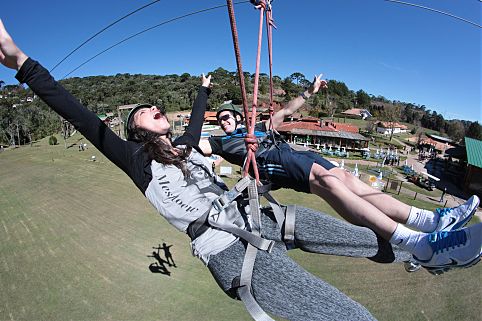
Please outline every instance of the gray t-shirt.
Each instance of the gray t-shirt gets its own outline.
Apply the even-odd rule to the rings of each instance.
[[[188,175],[186,179],[180,169],[173,165],[164,165],[155,161],[151,162],[152,179],[146,190],[145,195],[158,212],[180,231],[186,232],[189,224],[207,212],[211,213],[208,220],[220,220],[219,216],[212,206],[212,201],[224,193],[225,189],[219,187],[224,185],[221,179],[213,173],[209,161],[196,150],[192,150],[187,162]],[[210,255],[216,254],[225,249],[238,239],[231,234],[214,228],[210,228],[191,242],[193,255],[197,256],[207,265]],[[235,202],[230,206],[236,206]]]

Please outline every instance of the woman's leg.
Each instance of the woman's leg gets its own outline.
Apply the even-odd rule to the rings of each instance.
[[[306,251],[341,256],[360,257],[364,257],[376,262],[383,263],[400,262],[410,260],[412,255],[396,246],[392,245],[368,228],[354,225],[322,213],[303,207],[297,207],[295,223],[295,227],[296,247]]]
[[[315,163],[312,167],[309,180],[311,192],[323,198],[339,214],[348,221],[354,224],[366,226],[373,230],[386,240],[389,240],[397,227],[397,222],[388,216],[373,205],[357,195],[347,188],[341,180],[332,173],[321,166]]]
[[[373,316],[361,305],[344,294],[334,287],[306,271],[294,261],[286,255],[286,251],[279,246],[270,253],[258,251],[252,282],[253,293],[257,301],[264,310],[289,320],[370,320],[374,320]]]
[[[294,261],[286,255],[286,250],[283,243],[278,242],[271,252],[258,251],[253,272],[252,285],[253,294],[259,304],[265,312],[293,321],[320,320],[374,320],[373,316],[361,305],[348,297],[337,289],[306,271]],[[231,281],[231,277],[237,276],[236,271],[240,274],[244,251],[240,241],[229,248],[211,258],[208,266],[216,280],[225,291]]]
[[[374,206],[397,222],[404,224],[406,223],[410,210],[411,206],[401,202],[391,196],[371,187],[352,175],[352,174],[341,168],[334,168],[329,170],[329,173],[334,175],[352,192]]]

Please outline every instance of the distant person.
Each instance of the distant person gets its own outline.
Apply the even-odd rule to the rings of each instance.
[[[441,195],[439,202],[442,202],[444,199],[444,197],[447,191],[447,187],[444,187],[444,188]]]
[[[54,80],[47,70],[38,63],[24,54],[15,44],[0,20],[0,62],[7,67],[18,71],[16,77],[20,82],[24,83],[52,109],[71,123],[102,153],[129,176],[137,187],[163,217],[176,228],[190,236],[193,254],[204,262],[220,287],[231,297],[246,293],[232,284],[243,270],[243,259],[246,249],[246,242],[225,228],[236,228],[249,234],[248,216],[242,202],[233,201],[227,204],[228,208],[221,210],[212,203],[228,193],[215,195],[215,191],[226,190],[220,178],[211,171],[208,160],[201,154],[198,147],[211,77],[202,77],[202,83],[195,101],[190,122],[184,134],[172,142],[169,123],[163,108],[140,103],[130,114],[127,121],[127,142],[120,138],[97,117]],[[352,225],[305,208],[296,207],[295,240],[294,247],[311,252],[336,255],[369,257],[379,263],[410,258],[414,254],[422,260],[427,268],[450,269],[474,264],[479,259],[482,240],[482,223],[456,231],[447,231],[433,234],[419,233],[413,238],[415,251],[403,251],[411,247],[401,240],[399,247],[383,242],[372,230]],[[310,274],[287,255],[287,248],[277,223],[268,209],[263,209],[261,234],[269,244],[274,244],[270,251],[258,250],[254,264],[251,287],[257,303],[265,310],[277,316],[291,320],[332,320],[373,320],[373,316],[362,306],[322,280]],[[200,191],[196,182],[205,187],[207,180],[221,189],[211,188],[205,195]],[[459,210],[454,211],[459,215],[451,215],[460,225],[468,217]],[[203,168],[206,175],[190,175],[191,168]],[[193,229],[193,224],[203,217],[201,229]]]

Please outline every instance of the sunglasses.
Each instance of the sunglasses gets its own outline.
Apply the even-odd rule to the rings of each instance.
[[[225,114],[225,115],[218,117],[218,122],[220,123],[222,121],[227,121],[231,118],[234,119],[234,117],[230,114]]]

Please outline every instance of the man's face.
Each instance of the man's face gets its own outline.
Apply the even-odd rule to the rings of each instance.
[[[236,121],[234,116],[233,116],[232,112],[226,110],[221,112],[218,116],[218,122],[222,129],[226,134],[230,134],[234,132],[236,129]]]

